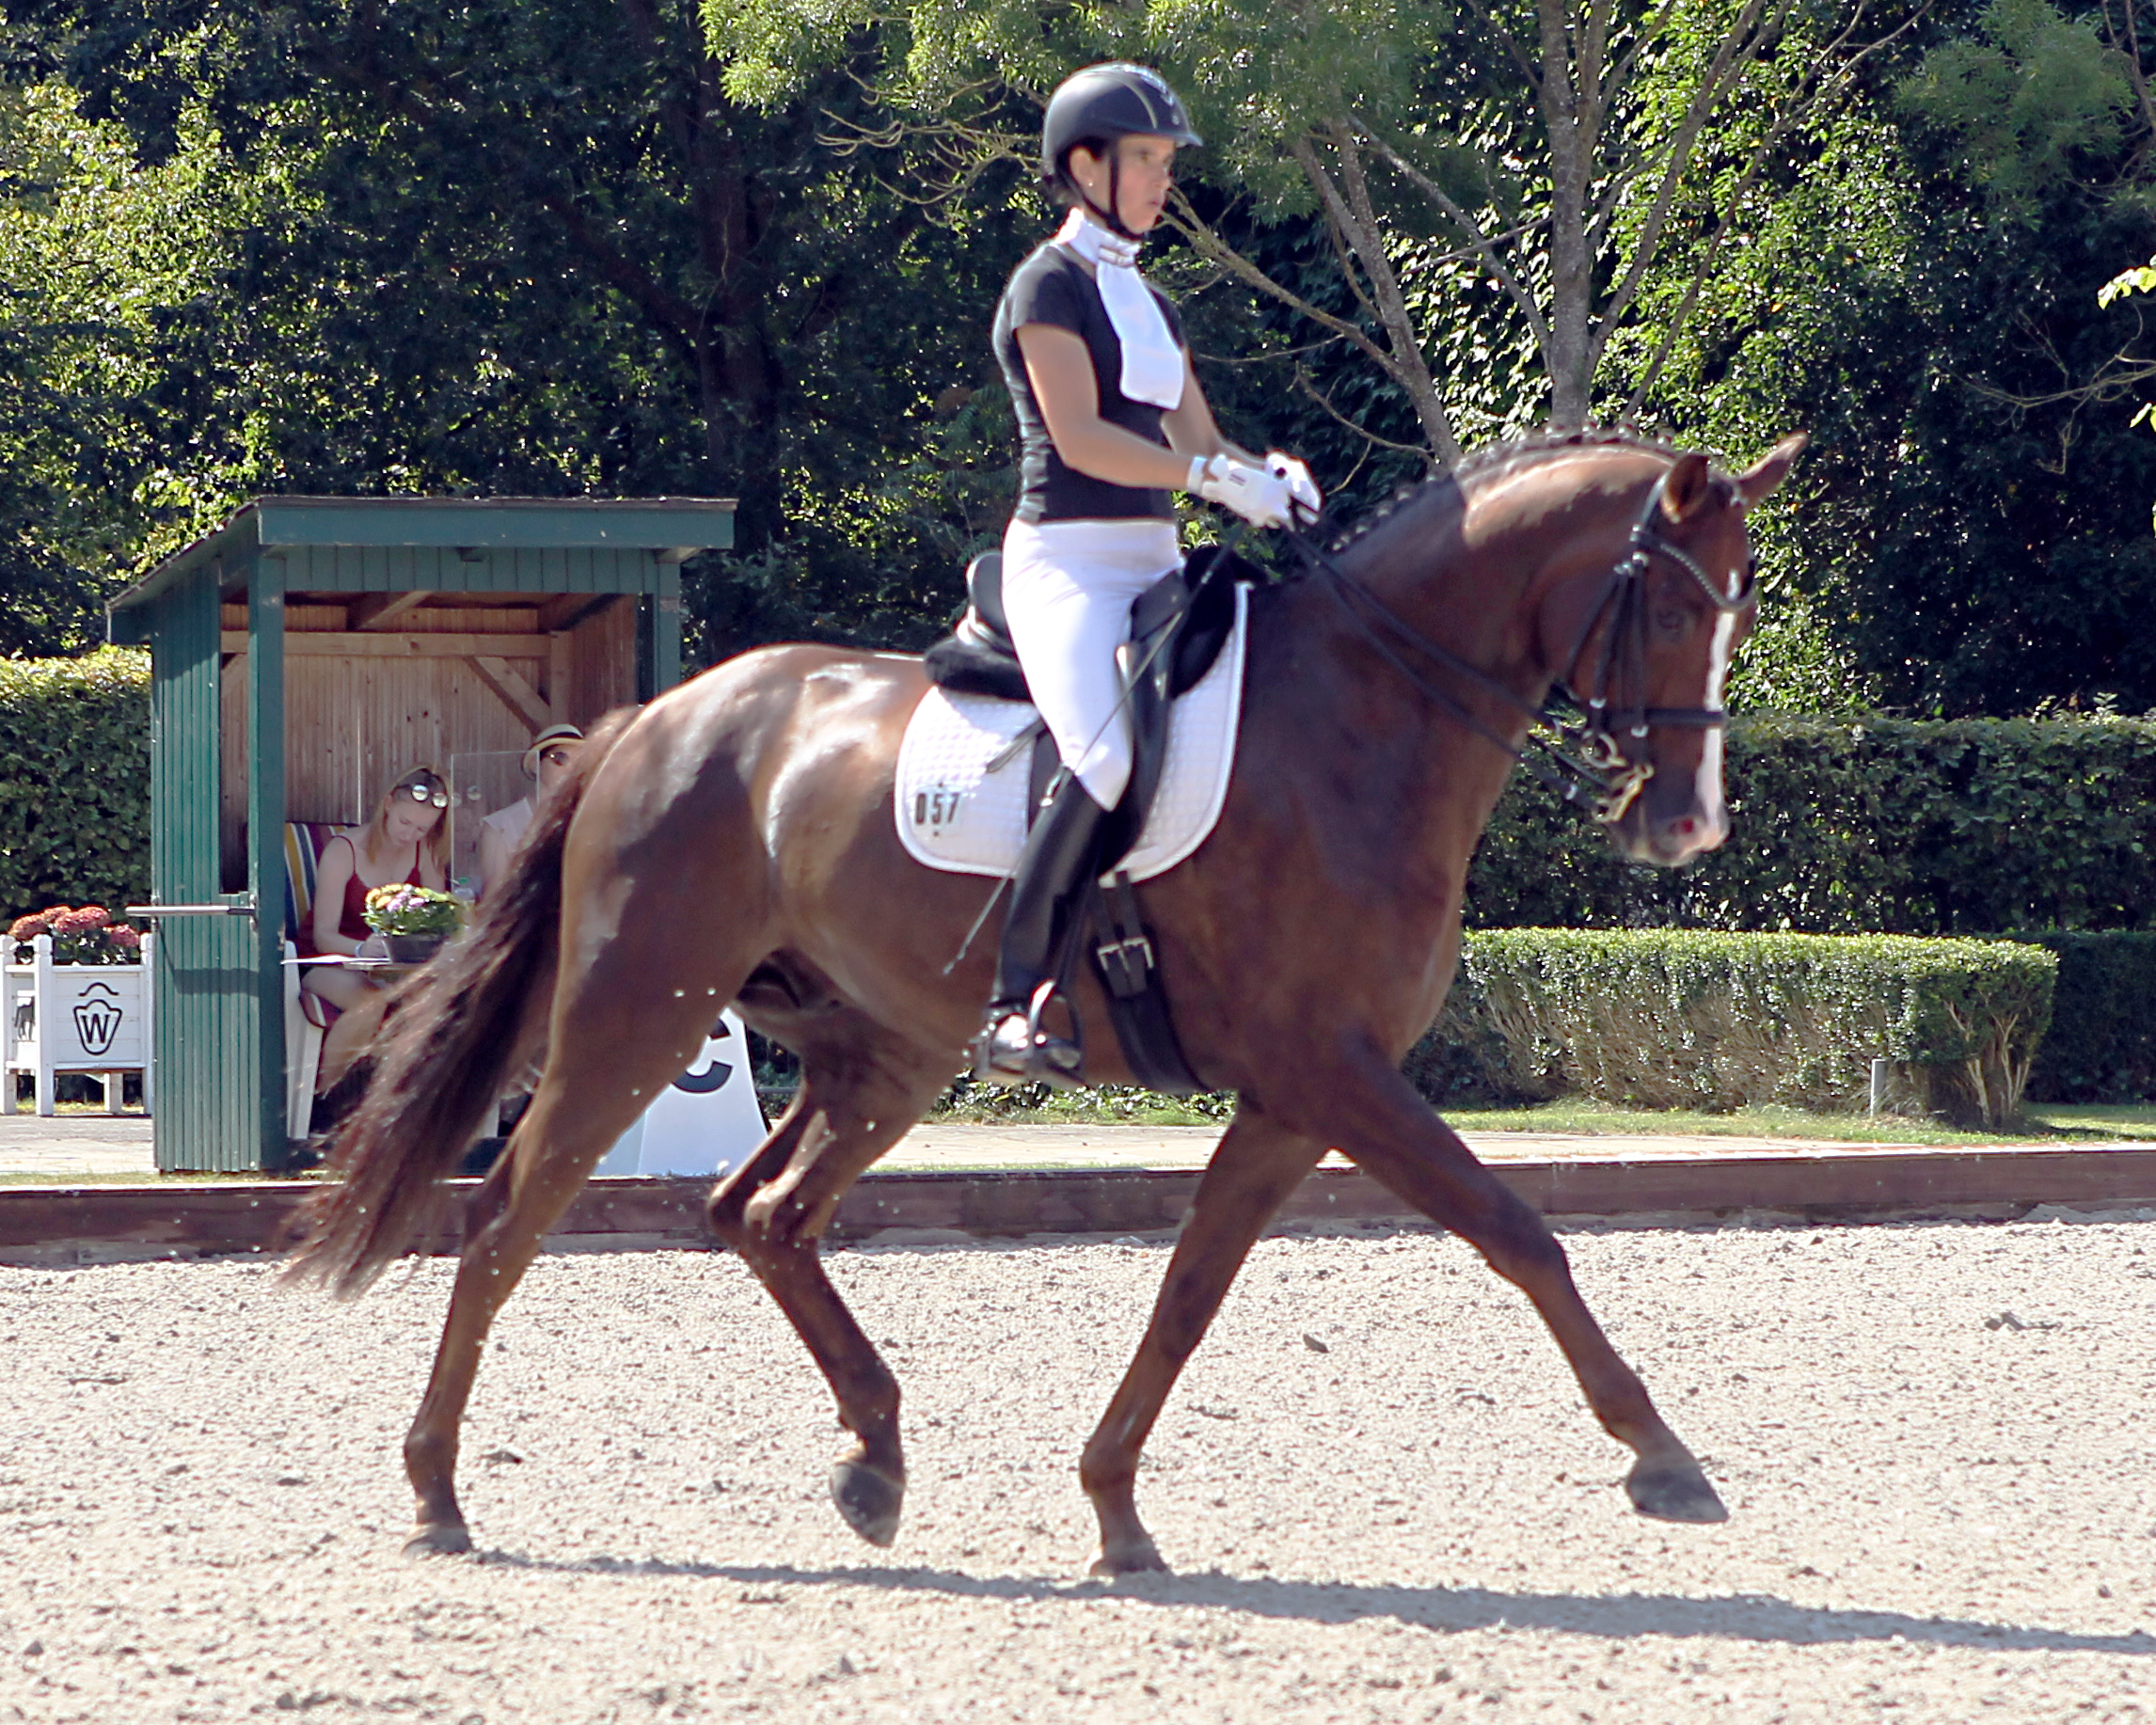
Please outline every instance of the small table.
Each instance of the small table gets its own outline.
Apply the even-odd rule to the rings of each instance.
[[[399,974],[421,968],[420,964],[389,958],[386,957],[364,957],[341,955],[317,955],[319,956],[288,957],[281,961],[287,967],[297,968],[313,966],[343,968],[366,974]]]

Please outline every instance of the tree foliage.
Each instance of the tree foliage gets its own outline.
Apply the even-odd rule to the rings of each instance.
[[[116,533],[143,558],[256,491],[727,495],[740,499],[738,558],[690,575],[706,655],[780,631],[914,637],[952,602],[959,554],[1000,510],[980,504],[975,470],[1008,465],[1000,436],[950,393],[970,375],[976,333],[949,308],[988,296],[1014,258],[991,208],[968,213],[961,240],[886,185],[883,163],[830,150],[824,129],[857,98],[843,66],[810,84],[797,103],[750,112],[730,100],[687,7],[653,0],[570,0],[557,7],[431,0],[395,12],[319,0],[266,13],[198,0],[137,0],[130,7],[17,0],[15,52],[106,138],[122,137],[139,187],[204,153],[225,180],[263,193],[231,199],[185,293],[134,283],[158,321],[131,389],[135,463],[175,477],[135,486],[156,527],[131,516]]]
[[[2050,704],[2139,711],[2156,704],[2156,650],[2136,623],[2156,600],[2156,543],[2148,533],[2148,500],[2156,495],[2156,444],[2128,428],[2156,370],[2132,358],[2142,338],[2138,309],[2097,298],[2121,259],[2148,253],[2156,235],[2147,162],[2151,131],[2127,30],[2095,11],[2078,19],[2031,0],[2001,0],[1948,28],[1803,138],[1800,158],[1749,213],[1749,239],[1680,342],[1653,404],[1720,446],[1742,448],[1794,423],[1813,430],[1815,446],[1787,494],[1759,525],[1770,582],[1763,645],[1740,673],[1738,697],[1783,706],[1854,710],[1881,704],[1922,715],[2015,714]]]
[[[155,166],[139,166],[120,129],[81,119],[65,87],[42,84],[0,91],[0,576],[9,603],[0,609],[0,654],[86,644],[103,633],[97,606],[132,552],[157,538],[153,523],[161,514],[184,514],[183,492],[214,475],[180,476],[176,453],[160,435],[153,399],[164,379],[165,339],[174,313],[202,292],[232,249],[230,224],[258,201],[250,177],[224,170],[198,127],[182,125]]]
[[[708,0],[705,20],[729,61],[728,87],[752,100],[775,101],[825,64],[850,26],[891,44],[878,88],[965,166],[1000,154],[1025,157],[1030,137],[1001,129],[1009,91],[1038,102],[1070,67],[1103,57],[1147,58],[1174,77],[1213,145],[1195,164],[1198,175],[1265,217],[1320,221],[1346,302],[1331,306],[1267,269],[1198,203],[1185,203],[1174,219],[1200,255],[1338,340],[1407,398],[1428,454],[1450,466],[1469,441],[1539,419],[1577,425],[1606,402],[1603,361],[1614,340],[1638,323],[1639,300],[1674,220],[1718,217],[1772,163],[1794,126],[1845,91],[1863,64],[1901,32],[1869,33],[1863,8],[1814,0],[1744,0],[1695,7],[1608,0],[1380,4],[1369,0],[1153,0],[1135,6],[968,8],[943,1]],[[1693,172],[1703,144],[1740,104],[1752,118],[1750,158],[1733,184],[1715,184]],[[1665,308],[1661,340],[1684,322],[1689,301]],[[1701,277],[1715,268],[1713,249],[1698,255]]]
[[[1012,481],[1008,406],[985,340],[997,288],[1048,216],[1027,183],[1038,98],[1076,63],[1116,51],[1159,60],[1184,87],[1211,142],[1153,264],[1180,295],[1208,388],[1233,435],[1304,449],[1348,513],[1449,452],[1575,412],[1638,415],[1739,461],[1798,426],[1815,435],[1797,480],[1754,523],[1769,597],[1732,692],[1739,704],[1950,714],[2156,704],[2156,661],[2137,627],[2156,592],[2156,441],[2128,423],[2150,396],[2141,296],[2097,297],[2123,262],[2153,254],[2147,3],[1856,8],[1851,0],[1713,0],[1704,6],[1517,0],[1176,0],[1047,8],[1016,0],[731,0],[699,17],[686,1],[316,0],[249,9],[220,0],[0,0],[0,652],[69,650],[95,638],[102,595],[259,491],[738,495],[741,549],[689,570],[693,651],[706,657],[785,634],[915,644],[949,612],[963,556],[999,532]]]

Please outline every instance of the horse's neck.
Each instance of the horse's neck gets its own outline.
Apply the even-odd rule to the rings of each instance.
[[[1526,707],[1539,704],[1549,679],[1522,649],[1533,631],[1517,625],[1524,603],[1525,572],[1484,586],[1433,579],[1425,559],[1419,579],[1387,566],[1392,560],[1358,559],[1355,578],[1414,633],[1465,662],[1511,693],[1511,702],[1422,653],[1400,633],[1346,596],[1330,575],[1317,574],[1266,595],[1271,602],[1252,614],[1253,701],[1277,700],[1295,732],[1308,737],[1333,736],[1355,740],[1356,760],[1350,762],[1298,749],[1299,764],[1324,777],[1346,775],[1356,780],[1358,799],[1393,810],[1392,825],[1441,801],[1447,813],[1495,801],[1513,763],[1511,757],[1459,716],[1464,708],[1481,727],[1516,748],[1527,728]]]
[[[1343,842],[1419,850],[1456,890],[1469,851],[1495,806],[1514,761],[1490,734],[1516,752],[1553,679],[1536,622],[1553,571],[1580,561],[1571,553],[1583,536],[1594,541],[1593,557],[1621,543],[1623,502],[1619,493],[1553,473],[1537,484],[1501,479],[1499,495],[1404,510],[1341,555],[1340,566],[1413,633],[1475,669],[1470,676],[1421,654],[1404,636],[1343,598],[1334,578],[1321,572],[1276,593],[1252,641],[1254,657],[1286,687],[1270,695],[1254,680],[1252,700],[1279,703],[1281,744],[1296,756],[1287,770],[1353,788],[1347,801],[1360,811]],[[1286,742],[1288,736],[1353,738],[1353,759]]]
[[[1441,666],[1412,645],[1407,631],[1464,662],[1519,702],[1538,706],[1546,692],[1551,673],[1538,659],[1532,602],[1545,553],[1525,532],[1478,539],[1472,548],[1463,542],[1457,516],[1424,535],[1393,538],[1342,562],[1342,570],[1405,626],[1399,631],[1362,609],[1351,614],[1335,593],[1320,592],[1318,609],[1329,611],[1344,644],[1375,636],[1418,673],[1510,735],[1521,717],[1472,679]],[[1323,576],[1312,587],[1330,585]],[[1405,679],[1396,665],[1391,674]]]
[[[1634,489],[1658,464],[1634,450],[1589,447],[1520,470],[1494,476],[1453,501],[1402,515],[1349,551],[1341,565],[1403,623],[1505,686],[1518,699],[1539,705],[1563,667],[1546,661],[1551,644],[1539,639],[1538,612],[1559,571],[1584,563],[1615,565],[1635,509]]]

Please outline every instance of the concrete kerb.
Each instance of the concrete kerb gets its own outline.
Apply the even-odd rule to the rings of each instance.
[[[1701,1154],[1694,1139],[1690,1154],[1491,1160],[1492,1170],[1563,1228],[1819,1226],[1858,1221],[1965,1221],[2120,1219],[2156,1213],[2156,1146],[2093,1149],[2052,1147],[1970,1150],[1835,1147]],[[831,1234],[833,1244],[911,1247],[1104,1236],[1148,1242],[1172,1239],[1197,1192],[1198,1167],[1029,1170],[909,1169],[869,1174],[847,1195]],[[296,1211],[313,1181],[156,1184],[0,1188],[0,1264],[50,1267],[90,1262],[277,1253],[288,1242]],[[612,1251],[705,1248],[705,1179],[594,1179],[548,1243],[556,1251]],[[1276,1231],[1371,1233],[1431,1226],[1357,1169],[1322,1165],[1283,1208]],[[451,1182],[450,1221],[429,1250],[455,1249],[458,1182]]]

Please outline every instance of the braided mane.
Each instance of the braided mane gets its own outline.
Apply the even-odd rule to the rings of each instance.
[[[1458,467],[1401,486],[1391,498],[1377,504],[1339,536],[1329,548],[1337,553],[1362,539],[1409,507],[1427,499],[1433,501],[1454,499],[1464,503],[1467,485],[1564,452],[1589,449],[1607,449],[1657,455],[1673,460],[1682,452],[1673,446],[1623,426],[1586,426],[1568,430],[1549,429],[1485,447],[1467,455]]]

